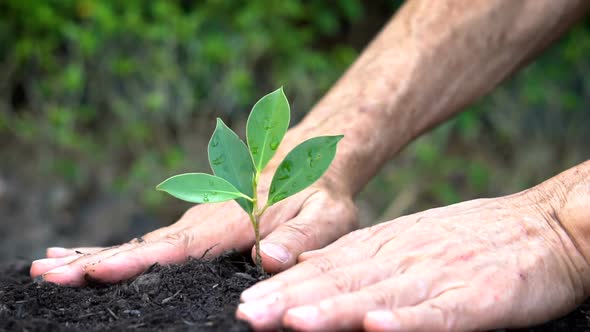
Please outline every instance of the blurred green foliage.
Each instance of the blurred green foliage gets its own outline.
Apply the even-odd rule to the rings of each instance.
[[[82,186],[91,182],[101,188],[115,188],[140,193],[148,203],[158,203],[152,188],[155,180],[180,169],[192,170],[207,165],[193,155],[195,142],[210,134],[210,120],[219,115],[230,123],[248,112],[254,100],[278,86],[285,85],[298,119],[355,58],[358,52],[342,37],[342,32],[364,17],[362,1],[348,0],[335,2],[290,0],[275,2],[269,1],[73,0],[32,1],[28,0],[7,0],[0,3],[0,135],[2,141],[28,145],[35,151],[41,150],[38,172],[46,176],[59,176]],[[395,2],[385,5],[393,12]]]
[[[217,115],[227,122],[242,121],[255,99],[283,84],[292,103],[295,119],[299,119],[338,77],[403,1],[374,1],[346,0],[331,2],[316,0],[252,1],[112,0],[0,0],[0,157],[5,167],[33,169],[27,174],[49,179],[60,178],[79,190],[118,191],[134,195],[149,206],[158,206],[163,196],[152,189],[158,179],[182,171],[207,171],[206,156],[195,155],[194,151],[203,151]],[[588,18],[535,62],[487,98],[408,147],[369,186],[364,196],[380,214],[390,216],[475,197],[505,194],[530,186],[588,157],[590,137],[590,22]],[[406,203],[389,204],[394,197],[406,197]]]

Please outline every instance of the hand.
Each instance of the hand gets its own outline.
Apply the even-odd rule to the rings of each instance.
[[[31,277],[43,276],[46,281],[73,286],[85,285],[86,276],[101,282],[111,283],[130,278],[139,274],[156,262],[162,264],[181,263],[189,257],[199,258],[206,253],[209,257],[220,254],[229,249],[247,250],[251,248],[253,257],[254,232],[247,215],[234,201],[222,203],[198,205],[190,209],[173,225],[159,229],[122,245],[106,248],[78,248],[74,249],[52,248],[47,249],[47,258],[34,261],[31,267]],[[269,208],[261,220],[261,246],[263,265],[267,272],[281,271],[295,264],[297,258],[302,252],[323,247],[349,232],[357,226],[357,217],[351,194],[346,194],[341,185],[343,181],[332,181],[334,171],[329,170],[322,178],[309,188],[288,199]],[[287,137],[275,157],[261,176],[259,197],[265,198],[274,170],[283,158],[290,145],[300,142],[292,136]]]
[[[248,321],[256,329],[272,329],[282,325],[304,331],[365,329],[369,331],[460,331],[522,326],[542,322],[564,314],[583,301],[587,294],[588,266],[554,213],[539,206],[530,191],[501,198],[475,200],[411,215],[351,233],[322,249],[301,254],[298,265],[244,291],[236,317]]]

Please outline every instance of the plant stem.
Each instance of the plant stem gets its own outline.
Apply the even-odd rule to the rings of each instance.
[[[254,229],[255,237],[255,241],[256,265],[260,272],[265,276],[265,272],[262,266],[262,261],[260,251],[260,239],[259,224],[260,218],[266,207],[259,213],[258,212],[257,186],[259,175],[258,171],[253,180],[253,201],[252,199],[253,207],[252,212],[249,214],[252,225]]]
[[[254,228],[255,236],[255,249],[256,257],[255,262],[257,267],[262,274],[264,274],[265,273],[262,267],[262,261],[260,251],[260,237],[259,226],[258,222],[259,220],[255,215],[253,212],[250,216],[251,221]]]
[[[261,219],[260,218],[269,206],[268,201],[267,203],[257,214],[257,219]]]

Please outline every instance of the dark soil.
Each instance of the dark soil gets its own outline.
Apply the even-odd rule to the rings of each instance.
[[[197,331],[250,331],[248,325],[233,318],[242,291],[262,278],[255,268],[240,255],[229,254],[210,261],[191,260],[183,265],[165,266],[155,265],[135,280],[115,285],[102,285],[92,284],[84,288],[68,288],[31,280],[28,275],[29,266],[27,262],[12,264],[0,270],[0,331],[119,331],[132,329],[136,330]],[[539,327],[517,330],[523,332],[590,331],[590,300],[569,315]]]
[[[88,287],[80,288],[60,287],[49,283],[32,281],[28,275],[30,265],[24,263],[11,265],[4,271],[0,270],[0,331],[120,331],[132,329],[138,330],[197,331],[251,331],[245,322],[237,321],[234,316],[241,292],[261,278],[259,272],[241,256],[232,254],[208,261],[191,260],[183,265],[165,266],[156,265],[134,280],[115,285],[104,285],[92,284]]]

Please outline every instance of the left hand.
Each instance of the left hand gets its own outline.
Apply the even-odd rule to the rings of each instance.
[[[155,263],[165,264],[182,263],[190,257],[214,257],[230,249],[243,251],[251,249],[254,258],[254,233],[248,216],[234,201],[210,204],[200,204],[190,208],[175,224],[156,230],[122,245],[106,248],[99,247],[67,248],[48,248],[47,258],[34,261],[29,272],[33,278],[41,276],[45,281],[72,286],[85,286],[87,278],[106,283],[114,283],[137,276]],[[351,192],[346,190],[347,184],[344,180],[351,177],[341,175],[338,171],[346,160],[335,160],[330,170],[311,186],[287,200],[282,201],[268,209],[261,221],[260,230],[262,236],[261,251],[263,267],[267,272],[276,273],[294,265],[298,256],[303,252],[323,247],[356,228],[358,220]],[[277,153],[261,175],[258,194],[262,199],[266,198],[274,172],[288,151],[304,138],[299,131],[292,129],[287,134]]]
[[[543,322],[563,315],[581,303],[587,295],[590,268],[554,213],[536,203],[532,192],[526,192],[494,199],[480,199],[414,214],[351,233],[323,249],[304,253],[299,258],[300,264],[244,291],[237,314],[238,318],[246,320],[256,329],[272,329],[282,325],[298,330],[311,331],[326,330],[413,331],[462,331],[524,326]]]

